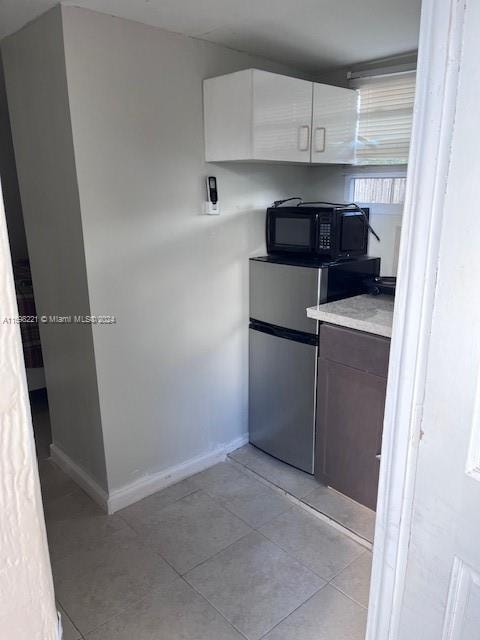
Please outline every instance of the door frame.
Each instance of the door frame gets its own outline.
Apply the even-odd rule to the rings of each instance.
[[[468,0],[423,0],[413,128],[408,168],[405,206],[403,218],[398,277],[388,379],[370,596],[366,640],[396,640],[398,636],[411,532],[418,448],[421,440],[422,412],[428,362],[430,331],[435,301],[436,282],[453,132],[462,48],[463,24]]]
[[[0,308],[2,312],[0,323],[0,504],[6,516],[2,521],[2,554],[5,560],[3,573],[0,577],[0,589],[2,593],[1,630],[7,638],[43,638],[47,640],[60,640],[62,636],[61,620],[57,614],[35,450],[35,446],[19,324],[15,320],[18,316],[18,311],[7,232],[2,187],[0,179]]]

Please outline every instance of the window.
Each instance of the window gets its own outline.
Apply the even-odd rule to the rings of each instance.
[[[355,202],[378,204],[403,204],[405,196],[406,177],[353,177],[351,189],[352,199]]]
[[[396,74],[361,78],[351,81],[351,86],[357,89],[359,93],[356,157],[356,164],[377,165],[406,164],[408,160],[413,113],[416,73],[413,71]]]
[[[398,166],[390,169],[386,168],[381,170],[361,169],[346,174],[345,191],[345,198],[348,202],[352,202],[369,207],[372,214],[394,214],[401,215],[403,211],[406,183],[406,167]]]

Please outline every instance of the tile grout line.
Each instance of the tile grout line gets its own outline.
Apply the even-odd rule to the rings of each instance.
[[[359,606],[363,609],[368,612],[369,605],[366,606],[361,603],[350,595],[338,587],[331,581],[328,585]]]
[[[228,508],[218,496],[213,496],[204,489],[200,489],[205,493],[213,500],[219,503],[219,506],[223,508],[243,522],[247,526],[252,530],[250,531],[234,541],[224,548],[216,552],[211,556],[200,562],[180,575],[181,577],[185,577],[190,572],[216,557],[223,552],[228,550],[232,546],[247,536],[255,532],[257,533],[270,543],[277,547],[290,558],[309,571],[314,575],[318,577],[328,584],[329,580],[320,575],[295,557],[287,550],[264,534],[260,529],[264,526],[292,509],[292,506],[287,509],[283,512],[271,518],[271,519],[257,527],[255,527],[250,524]]]
[[[192,584],[184,577],[186,576],[180,576],[187,586],[191,588],[196,593],[210,606],[226,621],[229,626],[230,626],[244,638],[248,640],[250,639],[229,620],[226,617],[215,605]]]
[[[149,542],[147,537],[135,528],[134,530],[136,534],[144,544],[169,565],[174,570],[177,575],[183,579],[185,575],[199,566],[226,550],[240,540],[254,532],[256,530],[243,520],[225,508],[220,503],[220,506],[231,515],[235,515],[242,523],[249,527],[250,531],[242,535],[222,549],[218,550],[212,555],[196,564],[182,573],[176,569],[166,557],[155,547],[154,543]],[[184,498],[192,495],[196,493],[202,492],[214,501],[217,502],[219,498],[214,498],[203,489],[199,488],[186,496],[183,496]],[[179,497],[179,499],[160,509],[160,511],[174,503],[184,499]]]
[[[185,576],[189,572],[226,550],[231,546],[256,530],[239,518],[242,522],[253,529],[208,558],[202,561],[182,574],[163,556],[153,543],[149,543],[143,534],[121,516],[118,517],[126,524],[146,547],[154,554],[164,561],[173,571],[176,575],[176,577],[180,579],[218,613],[226,623],[247,640],[250,640],[238,629],[202,594],[197,590],[193,584],[189,583]],[[147,592],[142,597],[102,623],[97,627],[88,631],[88,635],[97,631],[119,616],[126,613],[135,607],[140,603],[148,596],[149,592]],[[218,499],[211,496],[203,488],[196,488],[191,492],[175,500],[161,508],[160,511],[165,508],[185,498],[201,491],[207,495],[213,500],[218,501]],[[85,640],[85,638],[75,624],[60,600],[57,599],[60,604],[75,628],[80,634],[81,640]]]
[[[314,593],[296,607],[294,611],[305,603],[322,589],[330,583],[327,580],[306,566],[279,545],[271,540],[257,528],[252,527],[251,531],[217,552],[213,555],[199,563],[184,573],[179,576],[215,609],[229,624],[245,638],[249,640],[247,636],[222,614],[208,598],[198,591],[194,584],[188,582],[187,574],[208,562],[212,560],[249,535],[256,533],[269,543],[275,546],[288,556],[292,560],[297,563],[305,569],[324,582]],[[263,635],[258,639],[260,640],[290,615],[293,611],[284,617]]]
[[[237,629],[217,608],[191,584],[185,579],[185,574],[218,555],[240,540],[253,532],[252,530],[239,538],[223,549],[219,551],[212,556],[204,560],[193,567],[182,575],[155,547],[142,537],[142,534],[131,527],[135,534],[140,540],[153,554],[158,556],[162,560],[170,567],[175,574],[177,578],[181,579],[185,584],[191,588],[207,602],[213,608],[217,611],[228,624],[242,635],[247,640],[246,636]],[[80,635],[80,640],[85,640],[87,636],[97,631],[118,617],[128,612],[139,604],[149,595],[150,590],[142,595],[143,596],[103,622],[94,628],[90,629],[84,634],[78,629],[71,616],[60,600],[56,598],[58,602],[67,615],[75,629]],[[197,491],[191,492],[196,493]]]
[[[135,607],[145,599],[149,595],[150,591],[146,591],[139,599],[123,608],[117,613],[106,620],[94,628],[90,629],[85,633],[82,633],[78,628],[71,615],[62,603],[62,602],[57,596],[56,598],[75,628],[80,633],[81,639],[79,640],[85,640],[86,636],[97,631],[110,622],[119,616],[122,615]],[[157,556],[171,568],[178,578],[183,579],[183,577],[160,553],[154,546],[148,543],[141,534],[122,518],[120,519],[130,528],[142,544],[146,547],[148,551]],[[70,555],[68,553],[62,560],[62,561]]]
[[[328,586],[328,583],[326,583],[317,590],[303,602],[297,606],[297,607],[265,633],[258,640],[263,640],[266,636],[276,629],[278,626],[284,622],[297,611],[303,606],[307,604],[313,598],[318,595],[318,593]]]
[[[302,602],[293,610],[285,616],[258,638],[258,640],[261,640],[280,624],[296,611],[298,609],[305,604],[312,598],[316,595],[324,588],[329,585],[326,581],[322,586],[315,590],[315,592],[309,596]],[[251,640],[221,613],[209,599],[200,592],[197,589],[194,585],[190,583],[185,579],[186,583],[191,587],[211,605],[227,622],[247,640]],[[269,543],[272,541],[267,539]]]
[[[227,458],[236,467],[241,466],[250,475],[257,478],[261,482],[287,498],[294,505],[302,509],[311,515],[324,522],[353,540],[366,549],[371,551],[373,548],[373,544],[358,534],[347,528],[325,514],[317,510],[306,503],[300,498],[298,498],[265,478],[251,469],[231,458]]]
[[[148,542],[144,533],[135,527],[118,512],[115,514],[134,535],[155,555],[162,559],[183,582],[192,589],[220,615],[223,620],[243,637],[249,639],[233,624],[201,593],[185,577],[188,573],[219,555],[241,540],[254,532],[278,548],[293,560],[318,577],[325,583],[293,610],[260,637],[263,638],[313,597],[326,586],[330,586],[356,604],[364,609],[366,607],[334,585],[333,581],[352,564],[365,554],[368,547],[360,544],[365,550],[350,562],[330,579],[326,579],[315,571],[305,565],[279,544],[268,538],[260,529],[262,527],[291,510],[296,505],[321,520],[331,525],[331,519],[327,517],[318,517],[319,513],[296,497],[267,480],[246,466],[227,457],[227,462],[243,474],[251,477],[264,486],[287,498],[292,506],[261,524],[257,526],[253,526],[233,511],[229,509],[227,501],[223,501],[219,496],[213,495],[203,487],[199,486],[183,496],[172,501],[160,510],[196,493],[201,492],[208,496],[220,507],[232,515],[248,527],[249,531],[212,555],[193,566],[182,574],[168,561],[154,545]],[[143,596],[103,622],[97,627],[88,631],[88,634],[93,633],[119,616],[132,609],[145,599],[150,592],[146,592]],[[79,630],[68,612],[64,607],[61,601],[57,598],[58,602],[75,629],[83,640],[87,637]],[[340,525],[339,527],[331,527],[345,533],[345,528]],[[72,492],[69,492],[60,498],[68,496]],[[347,536],[355,540],[356,536]]]
[[[331,578],[327,578],[319,574],[318,572],[304,564],[304,563],[294,556],[290,552],[277,542],[270,539],[267,535],[260,531],[256,531],[261,535],[269,542],[277,547],[292,559],[295,561],[314,575],[319,578],[325,582],[325,586],[333,580],[352,564],[354,561],[359,559],[363,554],[362,553],[350,562]]]
[[[372,553],[367,550],[365,550],[358,556],[349,562],[344,569],[343,569],[332,578],[329,582],[330,582],[336,579],[340,574],[341,573],[347,569],[353,564],[361,558],[367,553]]]
[[[366,550],[355,559],[348,563],[348,565],[328,581],[328,585],[335,589],[354,602],[360,606],[368,611],[368,604],[365,606],[350,595],[334,584],[334,581],[345,571],[361,558],[368,553],[372,553]]]
[[[285,510],[273,516],[263,523],[257,526],[253,525],[239,515],[230,508],[229,508],[227,499],[224,500],[218,496],[208,492],[208,490],[204,489],[203,490],[209,497],[218,502],[220,506],[226,510],[231,514],[243,522],[243,523],[254,531],[258,531],[259,529],[267,524],[284,513],[285,513],[293,507],[288,506]]]
[[[376,517],[376,512],[368,507],[356,501],[351,497],[341,493],[341,492],[327,484],[329,490],[334,493],[341,498],[351,503],[355,506],[361,510],[366,511],[372,514]]]
[[[197,564],[190,568],[182,574],[178,574],[188,582],[187,577],[186,579],[187,574],[203,565],[204,564],[215,558],[222,553],[226,551],[231,547],[241,540],[255,532],[257,532],[254,528],[252,530],[236,539],[236,540],[230,543],[224,548],[219,550],[212,555],[205,559],[197,563]]]
[[[134,602],[123,608],[117,613],[107,619],[97,626],[83,633],[74,625],[81,635],[83,640],[87,639],[87,636],[99,630],[103,627],[111,622],[121,615],[125,614],[131,609],[135,607],[140,603],[148,596],[149,592],[146,592],[142,597]],[[73,619],[69,616],[69,617],[73,624]]]
[[[272,628],[259,638],[259,640],[262,640],[284,622],[297,611],[315,597],[324,589],[329,586],[337,591],[362,608],[368,611],[368,607],[366,607],[334,586],[329,583],[331,582],[326,582],[326,584],[321,587],[313,594],[309,597],[284,618],[273,626]]]
[[[125,509],[127,509],[130,507],[123,507],[125,508],[113,514],[107,514],[109,517],[114,516],[118,517],[129,527],[138,535],[141,536],[141,532],[140,532],[131,524],[128,521],[121,513]],[[195,493],[201,490],[199,488],[195,488],[190,492],[184,495],[179,498],[173,500],[159,509],[161,511],[166,508]],[[162,489],[160,491],[150,495],[140,501],[128,506],[132,506],[155,495],[157,493],[161,493]],[[174,484],[170,486],[175,486]]]
[[[199,488],[198,491],[202,491],[206,494],[220,506],[236,517],[252,530],[247,533],[214,554],[208,558],[200,562],[180,575],[183,577],[187,574],[215,557],[228,549],[242,539],[255,531],[271,544],[277,547],[289,557],[314,575],[318,577],[325,582],[325,586],[333,580],[345,570],[354,562],[360,558],[368,550],[364,550],[331,578],[326,578],[318,573],[310,567],[306,565],[278,543],[272,540],[266,535],[260,529],[274,520],[291,510],[293,506],[257,527],[253,526],[228,508],[221,498],[211,494],[204,488]],[[290,498],[290,494],[279,488],[278,488],[281,493]],[[252,477],[258,475],[254,472],[251,474],[244,474]],[[272,485],[267,481],[263,485],[268,486]],[[323,521],[322,517],[317,519]],[[237,463],[232,466],[236,467]]]
[[[78,628],[74,622],[71,616],[66,609],[62,603],[56,596],[54,593],[55,597],[56,605],[58,604],[67,617],[71,624],[78,633],[80,637],[80,638],[76,640],[84,640],[84,636],[82,632]],[[63,627],[63,621],[62,623],[62,629]],[[57,608],[57,613],[59,613],[58,610]]]

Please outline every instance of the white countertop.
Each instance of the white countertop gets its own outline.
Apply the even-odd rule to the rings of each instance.
[[[386,337],[391,337],[393,317],[394,297],[387,295],[361,295],[308,308],[307,316],[321,321]]]

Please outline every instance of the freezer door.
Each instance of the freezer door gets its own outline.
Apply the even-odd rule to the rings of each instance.
[[[326,300],[328,270],[311,267],[306,267],[250,260],[250,318],[267,323],[299,331],[317,333],[317,321],[306,317],[306,309]]]
[[[317,347],[263,332],[250,328],[249,353],[250,360],[249,375],[249,434],[251,443],[269,454],[306,472],[313,473],[315,402],[317,355]]]

